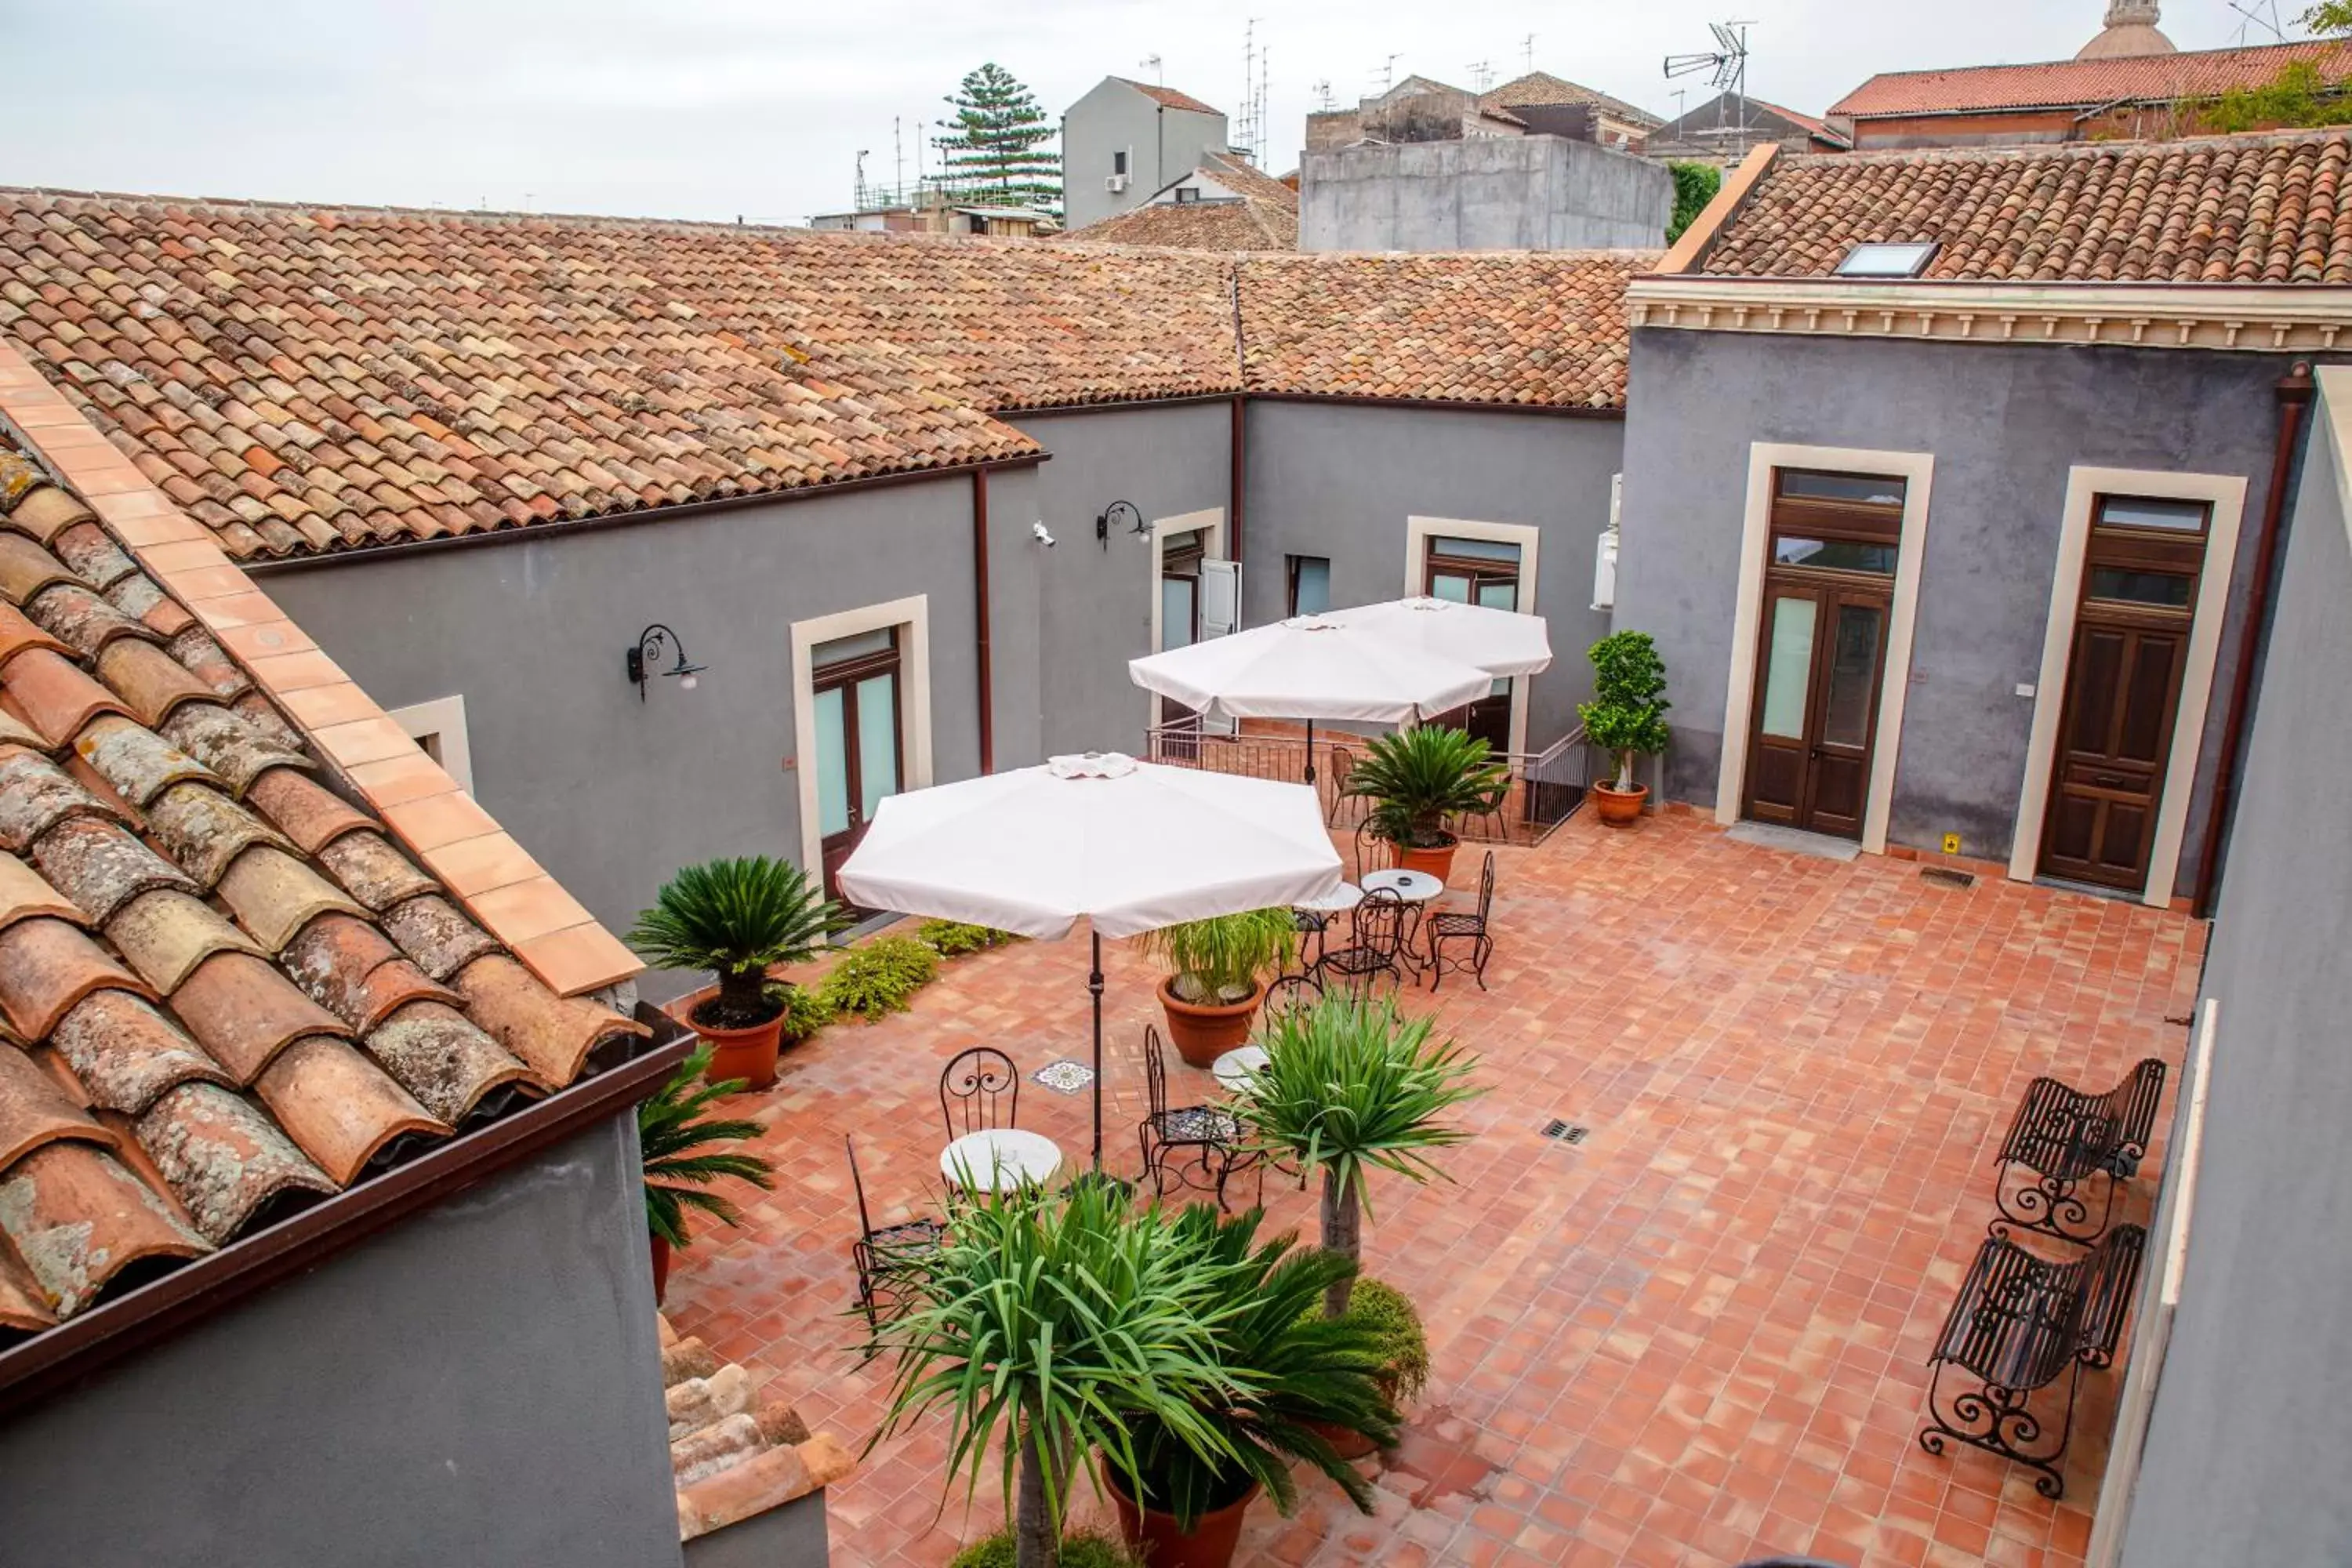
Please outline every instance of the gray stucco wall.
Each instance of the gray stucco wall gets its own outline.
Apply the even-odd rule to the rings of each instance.
[[[1166,108],[1127,83],[1107,78],[1066,110],[1062,121],[1062,148],[1065,163],[1065,228],[1075,229],[1138,206],[1161,186],[1199,166],[1203,151],[1224,151],[1228,133],[1226,117]],[[1128,151],[1129,178],[1123,193],[1107,191],[1104,180],[1114,172],[1114,151]]]
[[[640,1568],[680,1562],[633,1121],[624,1115],[416,1215],[387,1231],[0,1424],[0,1561],[96,1568],[317,1568],[320,1564],[435,1568],[461,1563],[564,1563],[569,1568]]]
[[[1045,755],[1100,748],[1134,752],[1141,744],[1147,701],[1128,674],[1127,661],[1150,651],[1153,552],[1131,534],[1096,542],[1093,521],[1112,500],[1128,500],[1148,521],[1227,507],[1230,491],[1231,405],[1219,402],[1014,418],[1011,420],[1054,455],[1035,474],[1035,511],[1058,542],[1051,552],[1033,552],[1038,587],[1038,679],[1031,702],[1042,707],[1041,730]]]
[[[460,693],[466,698],[475,795],[536,859],[610,928],[622,931],[677,867],[720,855],[802,854],[789,632],[793,622],[920,594],[929,597],[934,779],[945,783],[979,771],[970,478],[960,476],[803,500],[742,507],[578,532],[268,573],[267,591],[387,710]],[[1037,760],[1037,548],[1028,538],[1037,514],[1034,469],[997,471],[990,479],[995,756],[1000,767]],[[624,677],[623,656],[648,622],[670,625],[706,669],[693,692],[656,678],[643,700]]]
[[[1574,725],[1574,704],[1591,694],[1585,648],[1609,630],[1607,614],[1591,609],[1595,544],[1608,522],[1612,477],[1620,468],[1622,422],[1493,412],[1260,400],[1247,405],[1243,618],[1255,626],[1286,614],[1286,556],[1295,554],[1329,557],[1334,606],[1400,597],[1406,585],[1409,517],[1419,516],[1538,526],[1541,543],[1535,608],[1549,621],[1554,668],[1532,679],[1528,742],[1538,750]]]
[[[2345,1019],[2352,1014],[2352,840],[2344,830],[2344,780],[2352,770],[2352,563],[2336,457],[2323,431],[2306,449],[2203,986],[2219,1006],[2204,1140],[2183,1287],[2125,1538],[2126,1568],[2202,1568],[2209,1564],[2333,1564],[2352,1562],[2352,1364],[2342,1352],[2352,1286],[2352,1146],[2342,1131],[2352,1112],[2352,1054],[2344,1050]],[[2167,1211],[2179,1197],[2168,1169]]]
[[[685,1543],[685,1568],[827,1568],[829,1551],[825,1494],[821,1490]]]
[[[1299,245],[1304,250],[1431,251],[1660,247],[1674,206],[1673,178],[1664,165],[1585,142],[1549,135],[1357,147],[1306,154],[1302,166]]]
[[[1914,652],[1890,826],[1891,842],[1930,847],[1955,830],[1969,856],[2003,859],[2011,849],[2034,704],[2014,689],[2037,679],[2070,466],[2082,465],[2241,475],[2249,482],[2240,561],[2251,562],[2275,436],[2273,385],[2289,362],[2270,356],[2183,351],[1948,345],[1645,329],[1634,333],[1616,623],[1655,635],[1670,673],[1675,738],[1666,773],[1671,796],[1712,806],[1719,762],[1750,444],[1758,441],[1930,453],[1936,456]],[[2211,770],[2235,662],[2247,571],[2234,579],[2176,891],[2185,896],[2203,842]]]

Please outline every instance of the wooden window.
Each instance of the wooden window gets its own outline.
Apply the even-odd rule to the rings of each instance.
[[[880,802],[904,787],[905,772],[900,628],[888,626],[816,645],[811,653],[819,830],[826,889],[837,896],[837,869],[860,840]]]
[[[1328,558],[1300,555],[1286,556],[1288,586],[1286,602],[1290,617],[1318,615],[1329,608],[1329,584],[1330,562]]]

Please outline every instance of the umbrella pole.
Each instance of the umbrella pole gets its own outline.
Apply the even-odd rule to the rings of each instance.
[[[1312,720],[1306,721],[1306,756],[1305,783],[1311,787],[1315,784],[1317,777],[1313,753],[1314,734]]]
[[[1093,1017],[1093,1135],[1092,1165],[1098,1172],[1101,1167],[1102,1140],[1102,999],[1104,988],[1099,932],[1091,931],[1092,965],[1088,979]]]

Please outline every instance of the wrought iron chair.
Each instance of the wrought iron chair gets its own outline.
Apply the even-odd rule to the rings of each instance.
[[[2053,1500],[2063,1496],[2062,1466],[2083,1368],[2107,1368],[2114,1360],[2146,1247],[2146,1231],[2127,1223],[2115,1226],[2097,1247],[2064,1263],[2043,1260],[2007,1237],[1990,1237],[1983,1243],[1940,1333],[1930,1359],[1931,1383],[1927,1422],[1917,1437],[1925,1451],[1941,1456],[1951,1440],[1968,1444],[2033,1468],[2035,1490]],[[2056,1442],[2043,1440],[2053,1424],[2031,1406],[2034,1394],[2066,1378],[2065,1406],[2055,1422]],[[1943,1380],[1953,1368],[1962,1373],[1963,1389],[1947,1398]]]
[[[1357,825],[1354,833],[1354,880],[1360,884],[1368,871],[1384,868],[1388,853],[1387,841],[1373,832],[1370,822],[1367,820]]]
[[[1312,970],[1319,987],[1327,988],[1334,982],[1365,981],[1384,972],[1401,987],[1404,979],[1404,949],[1410,917],[1406,904],[1392,889],[1376,889],[1366,893],[1353,912],[1353,939],[1348,946],[1326,952]]]
[[[853,1258],[857,1277],[857,1307],[868,1319],[870,1328],[877,1327],[887,1308],[891,1316],[905,1305],[898,1277],[938,1251],[946,1233],[944,1224],[929,1216],[876,1229],[872,1225],[852,1138],[844,1135],[860,1221],[860,1237],[853,1245]]]
[[[2046,1076],[2031,1082],[1997,1159],[1995,1201],[2000,1215],[1990,1227],[1995,1236],[2006,1235],[2011,1226],[2084,1246],[2096,1242],[2112,1217],[2120,1189],[2136,1172],[2151,1137],[2166,1076],[2164,1062],[2151,1058],[2139,1062],[2122,1083],[2101,1096],[2086,1095]],[[2012,1191],[2008,1177],[2018,1168],[2037,1178]],[[2095,1184],[2103,1191],[2095,1223],[2086,1194]]]
[[[1482,991],[1486,989],[1483,974],[1495,945],[1489,929],[1496,875],[1496,856],[1491,849],[1485,856],[1475,912],[1434,910],[1424,917],[1423,925],[1433,994],[1437,989],[1449,967],[1455,973],[1471,972]],[[1446,943],[1469,943],[1468,958],[1446,956]]]
[[[1323,987],[1313,968],[1299,973],[1283,975],[1268,984],[1261,1005],[1262,1012],[1269,1016],[1278,1011],[1310,1005],[1320,998]]]
[[[1242,1125],[1234,1112],[1217,1106],[1195,1105],[1171,1108],[1168,1103],[1163,1047],[1156,1026],[1147,1025],[1143,1045],[1150,1113],[1138,1127],[1143,1159],[1143,1178],[1150,1181],[1155,1195],[1165,1194],[1165,1183],[1172,1173],[1180,1186],[1214,1192],[1220,1209],[1225,1206],[1224,1190],[1242,1139]]]
[[[1480,836],[1492,842],[1508,842],[1509,837],[1507,810],[1514,782],[1507,776],[1503,781],[1483,795],[1477,808],[1463,814],[1457,827],[1457,837],[1470,837],[1459,831],[1474,820],[1480,824]]]
[[[1016,1127],[1019,1074],[1008,1055],[993,1047],[977,1047],[963,1051],[950,1061],[940,1080],[940,1100],[950,1142],[977,1131]],[[1004,1102],[1003,1118],[998,1119],[999,1102]]]
[[[1324,777],[1328,786],[1327,826],[1336,826],[1348,804],[1347,783],[1353,767],[1352,753],[1347,747],[1329,746]]]
[[[1326,949],[1328,926],[1330,916],[1324,911],[1295,907],[1292,911],[1294,929],[1300,940],[1295,944],[1292,959],[1286,962],[1285,972],[1288,973],[1288,962],[1297,962],[1300,973],[1311,967],[1306,958],[1306,936],[1314,936],[1318,957]]]

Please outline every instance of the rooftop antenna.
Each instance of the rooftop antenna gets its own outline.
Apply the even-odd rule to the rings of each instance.
[[[1164,85],[1162,57],[1156,52],[1148,56],[1139,63],[1139,68],[1152,73],[1155,85]]]
[[[1484,59],[1470,64],[1468,68],[1473,79],[1475,90],[1483,94],[1491,86],[1494,71],[1491,62]]]
[[[853,196],[853,205],[860,211],[868,205],[868,190],[865,170],[865,163],[869,150],[857,150],[855,156]]]
[[[2276,0],[2227,0],[2230,8],[2242,18],[2235,40],[2242,47],[2252,42],[2253,30],[2258,28],[2269,35],[2271,41],[2282,43],[2287,41],[2278,16]]]
[[[1747,28],[1753,24],[1743,19],[1709,24],[1717,47],[1714,50],[1665,57],[1664,73],[1669,79],[1707,71],[1712,84],[1720,93],[1737,99],[1740,124],[1736,129],[1744,132],[1748,128],[1748,105],[1745,90],[1748,56]],[[1720,122],[1722,104],[1719,97],[1717,105]]]
[[[1385,58],[1382,69],[1381,83],[1381,91],[1383,96],[1394,87],[1394,64],[1402,56],[1400,52],[1388,55]]]
[[[902,118],[894,116],[893,127],[894,134],[894,176],[893,201],[903,201],[905,189],[902,126]]]
[[[1311,89],[1317,98],[1318,111],[1328,112],[1336,109],[1336,101],[1332,89],[1332,85],[1328,78],[1315,82]]]
[[[1677,105],[1677,114],[1675,118],[1678,123],[1686,116],[1686,101],[1688,89],[1678,89],[1671,90]]]
[[[1262,52],[1255,43],[1255,26],[1261,18],[1245,18],[1244,90],[1233,138],[1244,157],[1254,154],[1264,133],[1263,117],[1259,107],[1257,83]]]
[[[1533,71],[1533,52],[1538,35],[1531,32],[1523,38],[1521,45],[1524,70],[1529,73]]]

